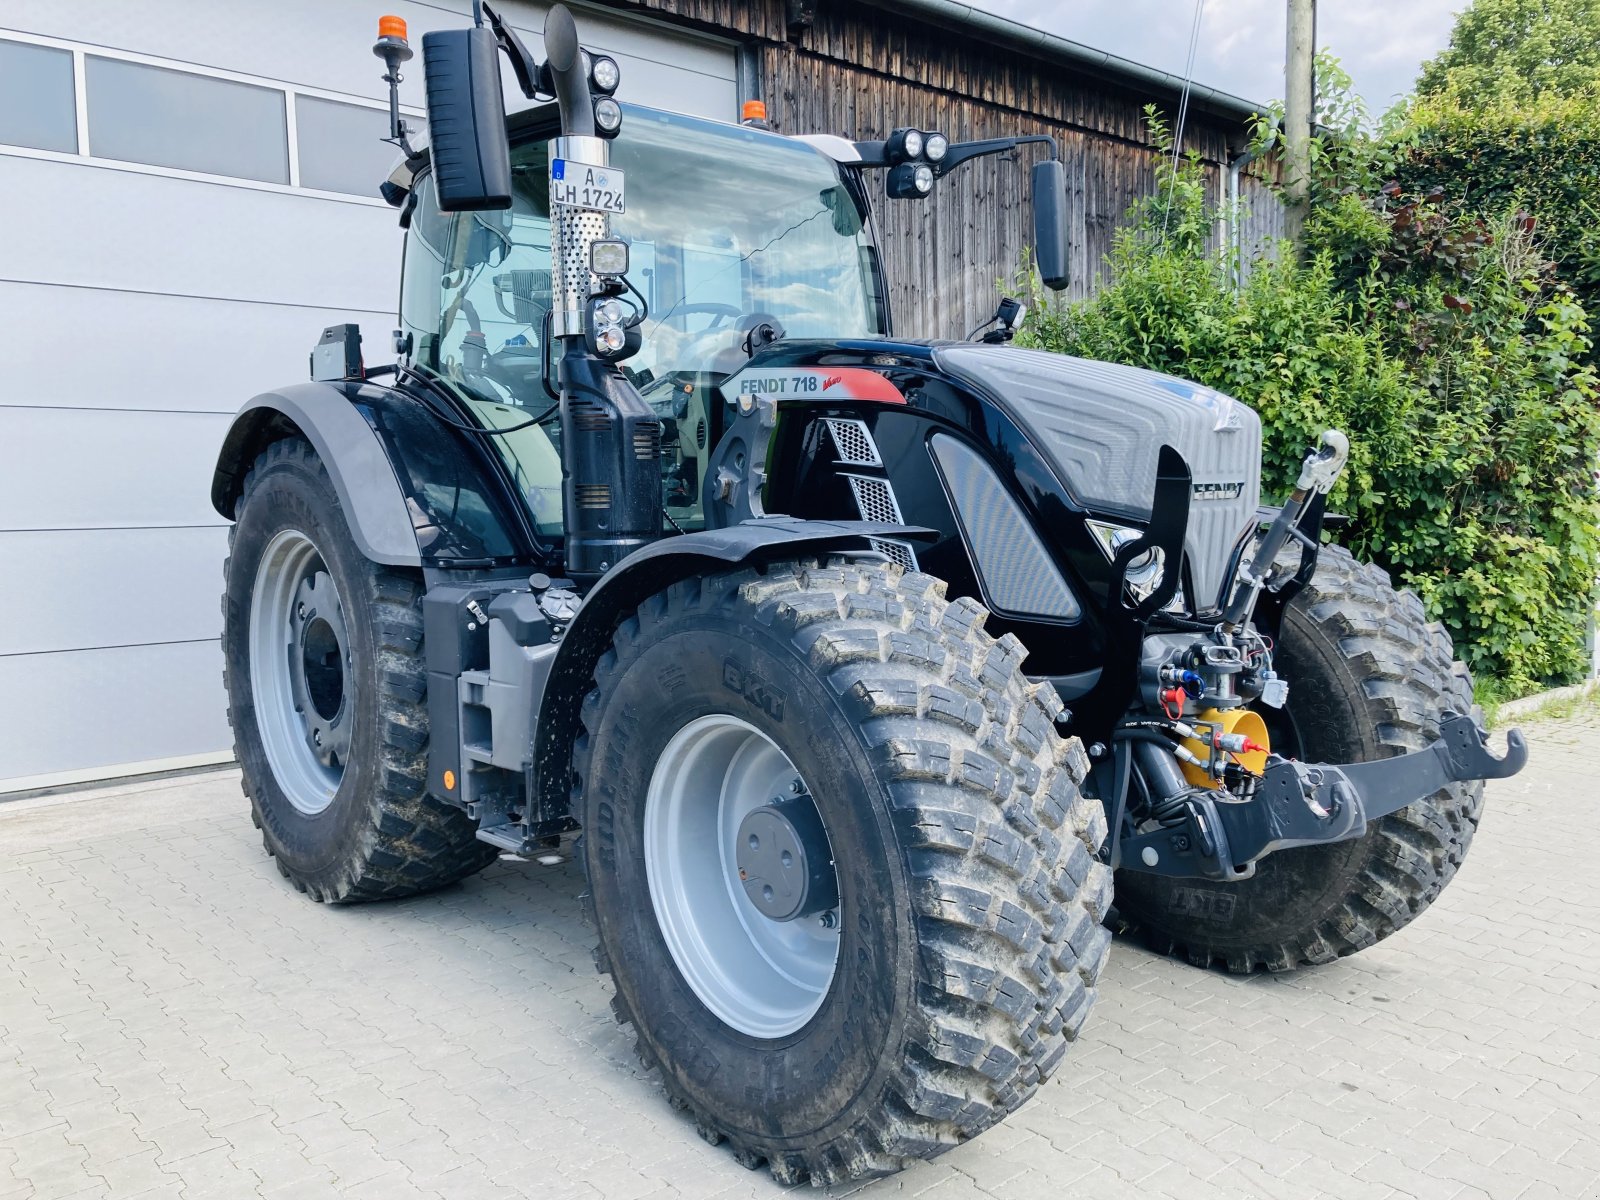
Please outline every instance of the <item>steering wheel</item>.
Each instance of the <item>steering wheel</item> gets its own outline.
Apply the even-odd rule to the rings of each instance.
[[[743,315],[744,310],[735,305],[718,302],[697,302],[678,306],[673,310],[673,314],[691,315],[696,314],[711,314],[714,318],[706,328],[707,330],[716,329],[727,320],[736,320]]]

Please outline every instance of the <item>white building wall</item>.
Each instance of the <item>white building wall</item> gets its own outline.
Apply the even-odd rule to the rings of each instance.
[[[0,145],[0,326],[5,329],[6,369],[0,376],[0,792],[228,758],[218,639],[226,524],[208,505],[210,472],[233,411],[253,393],[305,378],[309,351],[324,326],[359,321],[369,363],[386,361],[398,290],[401,236],[392,209],[377,200],[103,160],[84,154],[81,87],[78,155]],[[0,40],[34,40],[92,54],[103,50],[336,100],[383,101],[382,65],[370,52],[378,9],[352,0],[289,0],[245,5],[152,0],[11,0],[0,12]],[[622,97],[731,120],[737,100],[733,48],[667,28],[580,10],[584,43],[616,55],[623,70]],[[414,48],[425,30],[464,25],[469,4],[390,4],[408,23]],[[503,5],[536,54],[543,10],[534,4]],[[419,59],[401,90],[408,106],[423,103]],[[509,106],[525,106],[507,74]]]

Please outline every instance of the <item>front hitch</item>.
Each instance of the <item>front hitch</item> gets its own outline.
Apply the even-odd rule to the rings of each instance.
[[[1184,814],[1173,823],[1123,839],[1121,861],[1123,868],[1161,875],[1235,881],[1251,877],[1259,859],[1278,850],[1350,840],[1365,835],[1368,823],[1389,815],[1454,783],[1511,777],[1524,768],[1528,755],[1526,741],[1520,730],[1508,730],[1506,755],[1498,758],[1487,749],[1487,736],[1471,717],[1445,713],[1438,740],[1417,752],[1360,764],[1304,764],[1274,755],[1250,799],[1236,799],[1223,793],[1195,790],[1185,797]]]

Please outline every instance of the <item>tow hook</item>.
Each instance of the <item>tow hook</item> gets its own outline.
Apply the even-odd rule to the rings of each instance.
[[[1446,713],[1437,740],[1420,751],[1356,765],[1306,764],[1273,756],[1252,798],[1240,801],[1218,792],[1194,790],[1185,797],[1185,814],[1178,823],[1124,839],[1122,864],[1162,875],[1234,881],[1252,876],[1258,860],[1277,850],[1349,840],[1365,835],[1369,824],[1455,783],[1511,777],[1523,769],[1528,757],[1526,740],[1518,729],[1507,731],[1505,756],[1496,756],[1487,748],[1487,736],[1471,717]]]

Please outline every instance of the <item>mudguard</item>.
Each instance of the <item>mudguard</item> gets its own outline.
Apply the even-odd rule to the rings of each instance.
[[[826,552],[853,551],[872,554],[872,539],[929,540],[938,535],[932,530],[873,522],[803,520],[790,517],[769,517],[663,539],[634,552],[603,577],[586,595],[562,641],[561,649],[551,671],[539,709],[544,715],[536,732],[535,769],[538,785],[538,817],[546,821],[566,815],[571,786],[570,769],[573,740],[577,731],[579,701],[589,686],[596,663],[610,644],[618,624],[650,595],[679,580],[708,571]]]
[[[210,500],[220,515],[232,521],[246,473],[265,444],[284,436],[299,433],[311,443],[328,472],[359,550],[374,562],[399,566],[422,565],[412,514],[382,441],[339,385],[315,382],[288,386],[256,396],[239,411],[224,438],[213,477]]]

